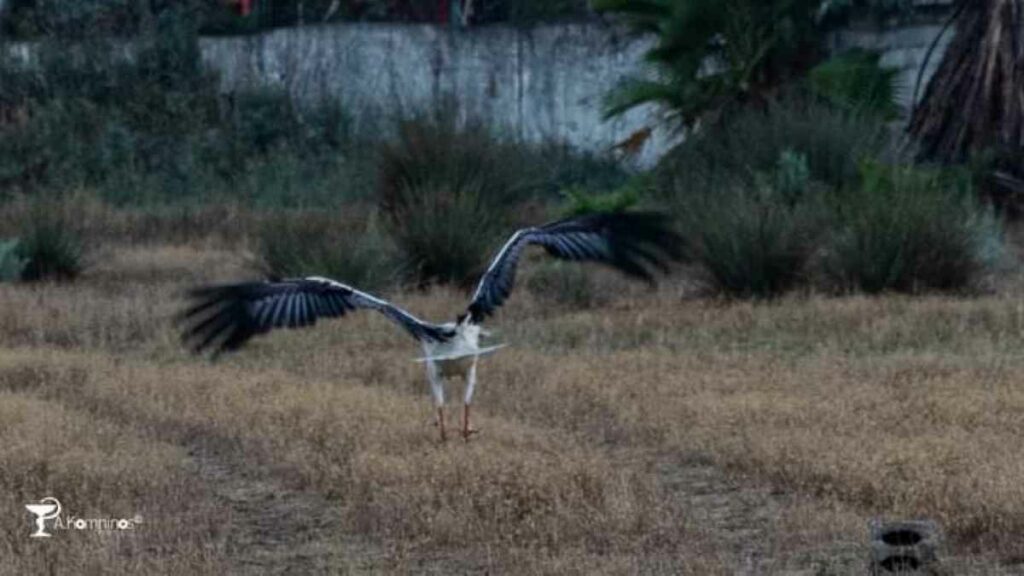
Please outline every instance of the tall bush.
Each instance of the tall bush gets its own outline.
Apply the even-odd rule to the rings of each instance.
[[[482,125],[475,122],[461,123],[450,108],[433,115],[423,115],[400,123],[395,140],[384,143],[380,149],[377,187],[378,203],[387,221],[389,232],[405,256],[419,283],[464,283],[481,270],[489,253],[515,219],[515,208],[532,196],[536,186],[535,182],[521,171],[517,161],[521,153],[515,145],[497,139]]]
[[[348,218],[338,218],[305,211],[295,211],[270,216],[258,229],[256,248],[259,269],[267,276],[284,278],[314,275],[329,277],[362,290],[375,291],[392,287],[400,281],[400,261],[395,247],[380,230],[376,216]]]
[[[843,192],[836,202],[837,224],[823,252],[823,270],[834,287],[845,291],[856,290],[872,293],[885,291],[960,290],[970,287],[975,280],[995,263],[1001,255],[1002,230],[995,216],[978,203],[968,177],[931,169],[864,163],[860,185]]]
[[[684,194],[693,188],[716,189],[741,181],[751,185],[755,173],[772,171],[783,154],[788,150],[805,158],[810,179],[835,189],[857,179],[860,159],[876,157],[887,149],[889,138],[886,125],[880,118],[858,116],[798,95],[789,95],[773,102],[765,109],[745,109],[719,125],[691,136],[688,140],[665,157],[658,170],[664,192]],[[678,185],[665,185],[666,181],[678,181]]]
[[[809,180],[805,158],[791,153],[781,155],[773,172],[758,174],[753,185],[736,180],[719,187],[700,187],[678,192],[676,208],[691,259],[701,265],[713,287],[719,291],[734,297],[775,297],[804,280],[808,263],[825,228],[826,216],[820,193]]]

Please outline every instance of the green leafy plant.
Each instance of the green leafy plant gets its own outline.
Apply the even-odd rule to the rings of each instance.
[[[809,72],[808,79],[812,92],[841,109],[857,115],[864,114],[877,115],[889,120],[899,115],[899,105],[896,98],[901,88],[898,81],[898,69],[880,66],[881,53],[856,49],[834,57],[818,65]]]
[[[653,67],[653,75],[626,81],[608,96],[606,112],[611,117],[643,104],[660,104],[667,112],[671,123],[681,127],[691,127],[704,117],[716,115],[732,105],[763,99],[783,84],[802,75],[820,59],[822,31],[818,25],[820,0],[741,0],[733,3],[716,0],[595,0],[593,6],[597,11],[619,15],[638,33],[655,35],[655,44],[645,55],[646,62]]]
[[[578,216],[590,214],[623,212],[634,206],[639,202],[641,194],[637,186],[625,186],[611,192],[603,194],[590,194],[583,187],[575,186],[564,189],[563,194],[568,204],[563,211],[564,216]]]
[[[792,204],[798,202],[807,191],[811,183],[811,175],[806,156],[788,149],[780,154],[773,177],[774,183],[774,188],[782,198]]]

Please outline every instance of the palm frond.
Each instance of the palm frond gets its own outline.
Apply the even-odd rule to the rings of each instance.
[[[606,119],[619,115],[637,106],[648,103],[658,103],[671,106],[681,103],[681,94],[676,83],[665,81],[632,79],[624,82],[617,87],[606,97],[604,115]]]
[[[947,162],[960,162],[989,148],[1024,148],[1024,70],[1021,66],[1024,56],[1024,0],[978,0],[965,3],[958,19],[956,34],[929,84],[921,103],[914,111],[909,130],[922,143],[920,155],[926,159]]]

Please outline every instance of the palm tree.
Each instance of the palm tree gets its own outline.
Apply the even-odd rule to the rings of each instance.
[[[620,16],[638,33],[656,35],[656,44],[644,57],[654,70],[654,75],[628,80],[612,93],[607,100],[606,116],[615,116],[637,106],[650,103],[658,104],[667,112],[672,123],[683,128],[691,127],[704,118],[716,115],[733,104],[760,100],[769,96],[787,81],[801,76],[822,58],[818,24],[822,3],[816,0],[593,0],[595,10]]]
[[[911,120],[909,131],[921,142],[920,155],[922,159],[953,163],[963,162],[983,153],[1011,151],[1018,153],[1024,146],[1024,0],[959,0],[955,14],[956,33]]]

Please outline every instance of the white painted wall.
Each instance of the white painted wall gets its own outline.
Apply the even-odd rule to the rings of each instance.
[[[648,43],[597,25],[557,25],[524,30],[495,26],[463,31],[427,25],[364,24],[286,29],[250,37],[204,39],[202,45],[205,62],[221,73],[225,91],[256,85],[283,86],[298,97],[314,100],[328,94],[340,97],[348,109],[358,112],[376,110],[387,114],[429,108],[453,96],[463,114],[482,117],[509,134],[529,141],[560,140],[590,151],[604,151],[653,121],[653,110],[636,110],[613,120],[602,120],[602,97],[623,78],[635,73]],[[642,162],[649,165],[666,146],[665,135],[659,134],[643,153]]]

